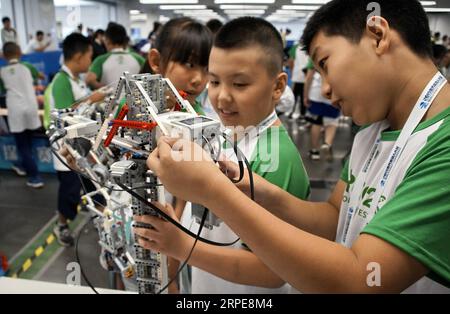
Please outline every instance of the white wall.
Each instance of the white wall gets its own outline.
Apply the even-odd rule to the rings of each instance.
[[[141,39],[147,38],[150,33],[153,29],[154,23],[155,22],[159,21],[159,16],[152,14],[146,14],[147,17],[146,20],[136,21],[131,21],[131,28],[135,29],[139,29],[141,34]]]
[[[432,33],[436,32],[440,32],[441,36],[446,35],[450,36],[450,14],[446,13],[436,13],[434,14],[429,14],[428,17],[429,15],[430,26]]]
[[[54,5],[53,4],[53,0],[24,0],[20,1],[10,0],[1,0],[1,17],[8,16],[11,18],[13,26],[18,31],[19,42],[23,49],[26,47],[29,41],[29,35],[34,35],[37,30],[41,30],[45,32],[54,34],[56,29]]]
[[[55,8],[57,22],[60,26],[62,33],[62,37],[65,37],[74,31],[80,23],[83,24],[85,33],[87,28],[91,28],[95,30],[100,28],[105,29],[109,22],[117,20],[116,19],[115,9],[111,9],[109,5],[102,3],[91,2],[93,3],[90,5],[59,7]]]

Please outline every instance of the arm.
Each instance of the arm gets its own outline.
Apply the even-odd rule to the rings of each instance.
[[[253,174],[254,178],[255,195],[257,203],[279,218],[303,230],[330,240],[334,240],[336,235],[337,226],[339,211],[347,184],[343,181],[339,181],[327,202],[318,203],[305,201],[297,198],[279,187],[267,181],[256,174]],[[235,163],[229,162],[220,162],[221,170],[228,174],[229,178],[237,179],[239,172],[239,168]],[[250,185],[248,175],[246,172],[243,179],[237,186],[237,187],[248,196],[250,196]]]
[[[399,293],[428,273],[427,269],[413,258],[397,248],[378,238],[368,235],[361,235],[352,248],[346,248],[339,244],[311,234],[297,228],[275,217],[261,207],[250,200],[225,179],[221,184],[220,192],[215,190],[215,197],[206,201],[210,209],[227,222],[230,227],[251,247],[256,255],[261,258],[263,262],[282,278],[302,292],[324,292],[339,293],[344,292],[371,293],[391,292]],[[368,267],[372,262],[379,263],[381,271],[381,287],[368,287],[367,282],[369,274]]]
[[[228,248],[213,246],[198,241],[189,262],[190,265],[201,269],[225,280],[239,284],[256,286],[268,288],[278,288],[286,283],[275,274],[253,253],[243,249]],[[147,249],[160,252],[173,258],[180,262],[184,262],[187,258],[194,244],[195,239],[188,236],[171,224],[155,217],[135,217],[136,221],[152,225],[155,229],[151,230],[143,229],[135,229],[135,233],[140,236],[139,244],[143,247]],[[159,207],[173,218],[177,218],[175,212],[169,205],[165,208]],[[152,242],[145,240],[149,238]],[[175,272],[171,276],[172,279]]]
[[[174,142],[164,139],[159,142],[158,149],[150,156],[148,164],[171,193],[185,199],[205,205],[226,222],[270,269],[301,292],[329,292],[340,293],[347,292],[372,293],[401,292],[428,273],[428,269],[411,256],[377,237],[362,234],[350,249],[341,245],[299,229],[281,220],[251,200],[236,187],[217,168],[199,146],[186,143],[171,150]],[[375,262],[380,266],[381,286],[370,287],[367,282],[372,270],[367,267]],[[202,156],[204,161],[181,161],[189,157]]]
[[[91,89],[95,90],[104,87],[104,85],[99,82],[98,79],[97,74],[96,74],[93,72],[89,72],[86,77],[86,83]]]
[[[304,102],[305,106],[309,107],[309,94],[312,83],[314,77],[315,71],[314,69],[308,69],[306,76],[304,88]]]

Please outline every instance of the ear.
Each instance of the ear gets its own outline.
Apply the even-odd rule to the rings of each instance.
[[[372,41],[372,45],[377,55],[381,55],[387,52],[391,45],[392,37],[392,33],[388,21],[382,17],[378,16],[373,16],[368,19],[366,26],[366,34]]]
[[[79,52],[77,52],[72,59],[73,60],[78,64],[81,60],[83,57],[83,53]]]
[[[162,73],[161,64],[161,55],[159,51],[155,49],[151,49],[149,52],[148,57],[148,61],[153,73],[157,74],[161,74]]]
[[[275,82],[273,95],[272,97],[275,104],[278,104],[282,96],[285,91],[286,85],[287,87],[288,76],[285,72],[278,74],[276,79]]]

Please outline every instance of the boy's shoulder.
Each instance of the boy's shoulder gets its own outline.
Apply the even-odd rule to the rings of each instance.
[[[57,86],[70,84],[70,80],[69,76],[65,72],[61,71],[57,73],[51,82],[51,83],[53,87]]]
[[[252,157],[252,170],[259,175],[263,177],[270,182],[282,188],[288,192],[302,199],[306,199],[309,195],[310,191],[309,179],[300,154],[296,146],[290,137],[285,127],[281,125],[282,126],[269,128],[259,136],[256,148]]]
[[[130,51],[127,53],[137,60],[139,64],[143,65],[145,63],[146,59],[137,53],[133,51]]]
[[[102,65],[113,55],[111,52],[108,52],[95,58],[95,60],[93,61],[91,66]]]

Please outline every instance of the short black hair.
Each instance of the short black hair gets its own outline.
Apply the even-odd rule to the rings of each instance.
[[[164,65],[166,65],[171,61],[179,63],[190,63],[204,67],[208,66],[212,43],[212,35],[209,29],[202,24],[190,18],[180,18],[172,19],[163,26],[156,39],[155,47],[161,55],[161,60]]]
[[[37,38],[39,36],[44,36],[44,32],[42,31],[37,31],[36,34]]]
[[[433,55],[434,60],[439,60],[443,58],[446,54],[447,53],[447,49],[445,46],[441,45],[434,44],[432,47]]]
[[[124,45],[128,44],[129,40],[126,29],[121,25],[116,23],[110,22],[105,32],[105,36],[112,44],[117,45]]]
[[[214,34],[215,34],[220,30],[223,25],[223,24],[220,20],[216,19],[210,19],[206,24],[206,25],[210,31]]]
[[[305,51],[310,52],[311,44],[317,34],[322,31],[329,36],[342,36],[354,43],[359,43],[362,38],[365,31],[368,19],[373,12],[368,5],[374,0],[334,0],[324,5],[316,11],[307,24],[302,37],[301,41]],[[431,33],[427,16],[422,6],[418,0],[377,0],[376,3],[380,4],[381,12],[380,16],[387,20],[391,28],[399,33],[402,39],[411,50],[417,55],[422,57],[431,58],[432,54],[431,43]]]
[[[91,41],[86,37],[78,33],[74,33],[65,38],[63,42],[63,53],[65,61],[70,61],[77,53],[81,53],[83,54],[87,52],[91,46]]]
[[[256,45],[260,47],[266,56],[267,61],[266,63],[268,72],[271,76],[279,74],[283,69],[284,54],[282,37],[276,28],[270,23],[261,18],[247,17],[242,17],[229,22],[222,27],[216,35],[214,43],[214,47],[227,50],[247,48],[251,46]]]
[[[3,45],[3,54],[5,58],[10,59],[20,54],[21,50],[19,45],[13,42],[8,42]]]
[[[9,17],[5,17],[2,19],[2,23],[11,22],[11,19]]]

